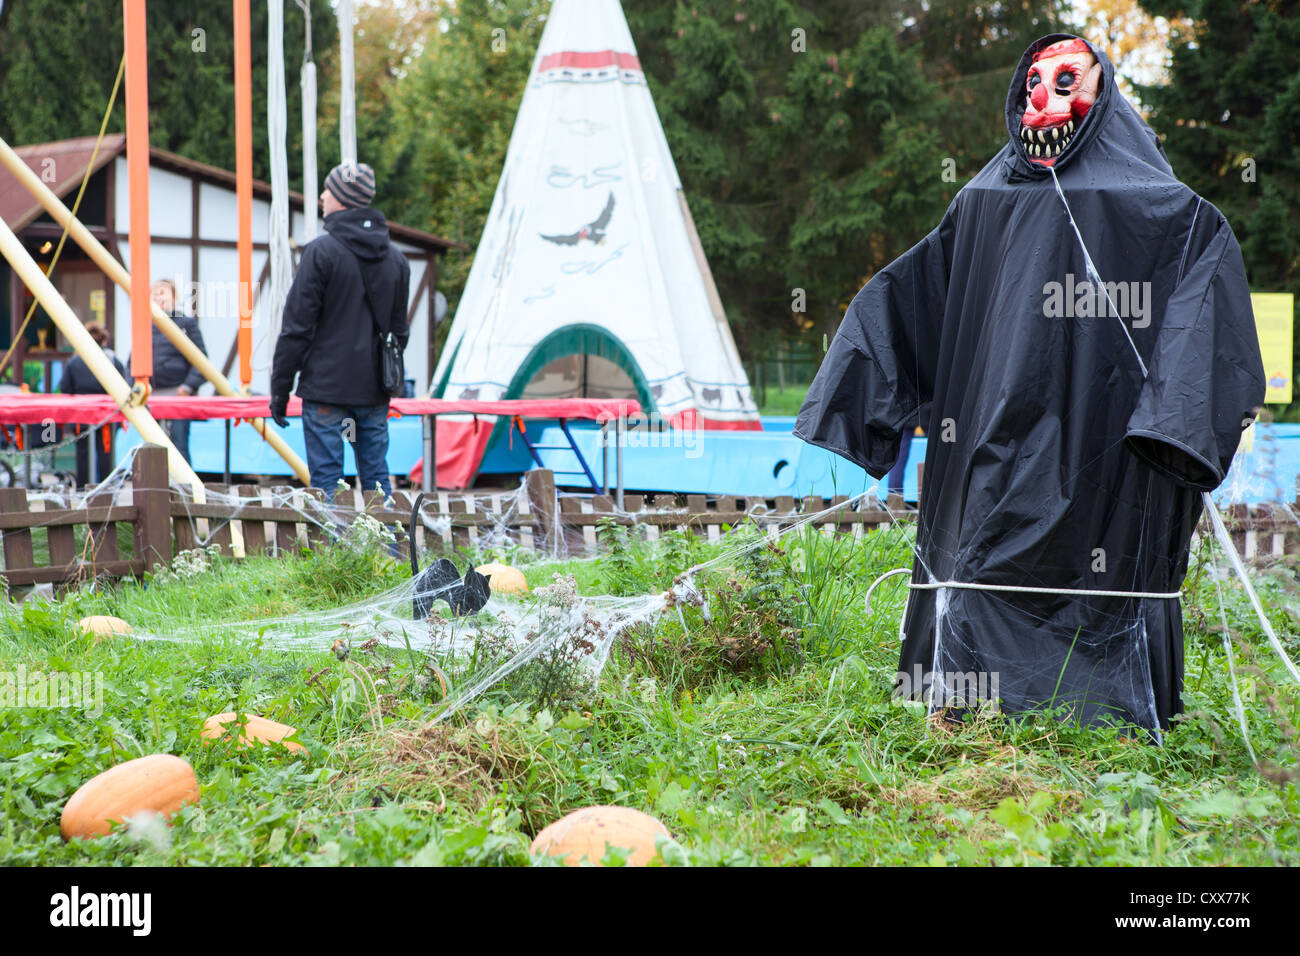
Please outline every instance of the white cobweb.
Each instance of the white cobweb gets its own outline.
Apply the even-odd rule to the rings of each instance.
[[[836,511],[882,507],[871,491],[816,513],[783,514],[750,507],[746,522],[765,531],[720,534],[712,559],[683,569],[666,591],[624,597],[578,594],[571,579],[556,575],[555,583],[521,595],[495,593],[480,613],[458,619],[442,601],[424,620],[414,616],[415,582],[411,579],[355,602],[294,615],[218,621],[168,622],[166,629],[135,628],[141,640],[181,642],[225,638],[285,649],[332,649],[340,656],[365,643],[418,652],[438,686],[436,719],[442,719],[505,687],[515,696],[538,690],[592,692],[619,636],[690,604],[708,616],[708,603],[695,579],[707,569],[726,565],[780,537],[823,522]],[[1042,596],[940,588],[936,592],[931,681],[918,697],[932,714],[959,704],[1003,703],[1009,713],[1057,703],[1084,717],[1111,710],[1116,699],[1129,702],[1117,722],[1146,728],[1160,742],[1146,615],[1169,612],[1163,600],[1107,596],[1052,595],[1046,619]],[[445,552],[459,540],[474,552],[527,561],[542,557],[575,559],[585,546],[581,531],[561,525],[548,537],[518,521],[530,506],[523,483],[516,492],[456,495],[479,523],[457,529],[432,499],[417,516],[427,541],[440,542]],[[349,494],[329,505],[299,489],[259,489],[257,499],[208,489],[205,504],[230,506],[237,514],[251,505],[292,509],[311,536],[341,547],[399,550],[378,521]],[[58,489],[31,494],[31,500],[61,508],[128,500],[131,457],[96,487],[75,493]],[[1018,649],[990,647],[980,623],[991,615],[1040,631],[1047,625],[1055,636],[1037,659],[1026,661]],[[193,550],[175,560],[182,567],[213,550],[228,521],[201,517],[202,507],[193,504]],[[1235,666],[1221,589],[1230,579],[1215,563],[1210,569],[1220,603],[1227,667]],[[1235,671],[1231,671],[1234,711],[1254,761]],[[971,672],[1004,674],[1000,686],[975,689],[966,679]],[[938,583],[918,551],[912,581]],[[194,504],[190,490],[174,485],[173,499]],[[1285,648],[1273,636],[1268,642],[1292,670]],[[908,523],[896,522],[871,534],[896,533]],[[609,514],[636,523],[638,514],[616,509]],[[469,566],[463,555],[455,560],[461,573]],[[267,547],[277,550],[272,525]],[[81,558],[93,570],[92,555]]]

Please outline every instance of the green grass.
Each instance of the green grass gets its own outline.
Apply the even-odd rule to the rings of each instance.
[[[303,559],[222,561],[192,578],[77,591],[54,603],[33,600],[0,613],[0,670],[84,671],[104,676],[104,713],[38,708],[0,708],[0,862],[34,864],[526,864],[531,836],[565,811],[596,803],[626,804],[660,816],[676,838],[664,851],[669,862],[748,864],[1279,864],[1300,862],[1300,793],[1292,777],[1296,697],[1270,688],[1283,682],[1236,586],[1224,582],[1230,621],[1247,650],[1237,657],[1253,742],[1269,773],[1254,770],[1235,724],[1211,577],[1193,572],[1186,606],[1186,714],[1156,747],[1050,719],[981,719],[953,729],[933,729],[915,706],[891,700],[903,589],[894,581],[879,588],[868,616],[861,599],[876,574],[907,563],[907,532],[876,532],[861,541],[812,533],[786,536],[778,549],[736,550],[673,533],[655,546],[605,526],[601,558],[522,565],[533,587],[572,573],[582,594],[636,594],[665,590],[690,563],[717,559],[697,580],[711,613],[689,606],[633,631],[617,645],[595,696],[556,701],[495,694],[441,724],[427,723],[437,706],[420,683],[420,655],[357,647],[346,664],[325,650],[289,651],[226,637],[184,641],[91,640],[74,627],[83,614],[112,613],[162,636],[177,627],[295,613],[304,616],[378,593],[407,577],[401,566],[383,558],[327,547]],[[64,843],[58,834],[61,808],[81,782],[121,760],[159,751],[189,759],[202,786],[202,804],[179,813],[172,827],[126,830],[96,841]],[[229,710],[253,712],[294,725],[311,757],[207,745],[198,736],[205,716]],[[1297,647],[1295,570],[1283,565],[1260,577],[1261,590],[1293,654]],[[373,718],[356,692],[355,668],[364,668],[384,698],[384,717]]]
[[[783,388],[770,386],[764,390],[764,400],[759,410],[761,415],[768,416],[793,416],[797,415],[805,399],[809,386],[804,384]]]

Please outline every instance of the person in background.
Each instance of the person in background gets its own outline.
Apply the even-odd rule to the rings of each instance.
[[[361,486],[368,492],[378,485],[386,496],[392,493],[387,464],[389,395],[384,392],[380,378],[379,326],[392,333],[404,350],[409,334],[407,315],[410,269],[405,257],[391,244],[384,214],[370,206],[375,194],[375,174],[369,165],[348,163],[335,167],[327,177],[321,197],[325,233],[306,245],[284,305],[281,333],[275,347],[271,380],[271,417],[284,428],[289,397],[297,375],[297,393],[303,402],[302,418],[311,486],[322,489],[332,501],[343,474],[344,438],[353,444]]]
[[[113,469],[112,443],[115,425],[104,425],[99,433],[75,442],[76,464],[76,478],[78,486],[85,487],[94,482],[102,481]],[[65,362],[59,390],[66,394],[82,395],[107,394],[80,355],[75,355]],[[119,373],[126,377],[126,372],[122,363],[109,346],[110,336],[105,326],[97,322],[92,322],[85,325],[87,332],[110,360]],[[95,448],[95,471],[92,476],[90,469],[90,446]],[[85,426],[76,425],[79,433]]]
[[[189,396],[196,394],[204,379],[202,373],[192,365],[155,324],[152,329],[153,373],[151,379],[151,394]],[[176,309],[174,285],[171,280],[163,279],[155,282],[151,288],[151,297],[154,303],[176,323],[203,354],[207,354],[197,318],[188,316]],[[191,461],[189,447],[190,419],[174,419],[160,422],[166,431],[170,440],[187,462]]]
[[[900,448],[898,459],[887,475],[887,495],[894,495],[903,496],[906,471],[910,455],[911,446],[917,428],[917,424],[914,420],[911,425],[902,429]]]

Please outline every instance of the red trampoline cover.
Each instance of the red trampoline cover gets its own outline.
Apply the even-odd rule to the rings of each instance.
[[[595,399],[460,401],[436,399],[393,399],[389,406],[399,414],[437,414],[505,415],[532,418],[559,418],[603,421],[640,414],[640,404],[633,400],[599,400]],[[121,422],[125,419],[115,401],[106,395],[73,395],[30,393],[0,394],[0,424],[97,424],[107,421]],[[146,404],[155,419],[248,419],[269,417],[269,398],[265,396],[237,397],[214,396],[208,397],[154,396]],[[288,415],[301,415],[301,401],[294,396],[289,402]]]

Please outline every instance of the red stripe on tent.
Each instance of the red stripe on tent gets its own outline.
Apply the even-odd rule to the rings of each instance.
[[[623,69],[641,72],[642,68],[636,55],[610,50],[588,52],[565,51],[544,56],[538,68],[539,73],[560,68],[595,69],[616,65]]]

